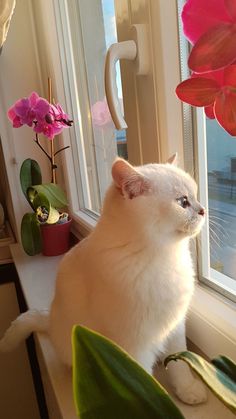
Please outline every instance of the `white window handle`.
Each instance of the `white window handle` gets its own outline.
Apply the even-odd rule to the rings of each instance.
[[[105,89],[108,106],[115,126],[118,130],[126,129],[127,125],[123,117],[119,99],[118,96],[118,92],[116,82],[116,62],[121,59],[135,60],[136,68],[136,74],[146,75],[148,72],[148,46],[146,34],[146,29],[144,24],[138,24],[136,25],[132,25],[131,30],[131,34],[132,40],[115,43],[110,46],[107,52],[105,66]]]

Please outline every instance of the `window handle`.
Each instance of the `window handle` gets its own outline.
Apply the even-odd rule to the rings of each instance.
[[[131,40],[115,43],[110,46],[107,52],[105,64],[105,89],[108,106],[114,123],[117,130],[127,129],[127,125],[122,114],[120,102],[118,96],[118,92],[116,82],[116,63],[118,60],[125,59],[134,60],[136,73],[138,75],[144,75],[148,74],[149,65],[148,56],[148,45],[146,31],[146,26],[143,24],[138,24],[136,25],[132,25],[131,30]]]

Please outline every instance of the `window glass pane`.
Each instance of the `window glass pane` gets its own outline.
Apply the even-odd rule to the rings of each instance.
[[[206,119],[207,147],[208,186],[209,209],[210,247],[210,259],[211,267],[220,272],[236,280],[236,139],[228,134],[225,130],[220,127],[216,120]]]
[[[104,81],[104,69],[106,52],[111,44],[117,41],[114,1],[110,0],[82,0],[77,2],[78,13],[80,21],[82,45],[83,49],[83,63],[87,84],[87,113],[82,115],[83,123],[86,127],[83,131],[83,139],[86,161],[88,180],[89,195],[90,199],[85,204],[85,208],[99,213],[105,192],[111,180],[111,166],[114,159],[117,154],[127,159],[127,149],[126,132],[116,130],[111,119],[105,96]],[[118,93],[122,109],[123,107],[121,78],[119,65],[117,65],[117,79]]]

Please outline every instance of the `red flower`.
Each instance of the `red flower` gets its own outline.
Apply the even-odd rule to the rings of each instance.
[[[201,75],[197,74],[193,74],[190,79],[184,81],[177,86],[176,91],[177,96],[183,101],[197,107],[205,107],[205,112],[210,118],[215,117],[220,125],[232,136],[236,136],[236,65],[232,65],[222,70]]]
[[[236,0],[187,0],[182,13],[182,18],[185,35],[194,45],[190,54],[188,64],[190,69],[197,73],[204,73],[223,68],[233,63],[236,59]]]

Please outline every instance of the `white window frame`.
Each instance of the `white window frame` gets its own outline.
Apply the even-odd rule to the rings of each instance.
[[[180,68],[178,54],[173,52],[170,45],[175,45],[178,32],[177,18],[173,11],[173,0],[167,0],[159,2],[155,0],[148,0],[152,11],[151,22],[152,40],[154,47],[154,64],[159,108],[161,155],[165,158],[174,151],[178,150],[182,161],[184,147],[183,134],[181,139],[180,132],[184,133],[181,119],[182,109],[181,103],[173,99],[173,88],[180,80]],[[187,325],[188,337],[210,357],[217,355],[219,351],[235,359],[236,349],[236,309],[228,300],[202,284],[198,282],[188,316]],[[56,22],[62,23],[58,6],[63,7],[64,0],[50,0],[47,4],[47,14],[43,13],[43,0],[38,0],[41,5],[43,19],[45,23],[45,30],[56,84],[58,100],[65,104],[69,114],[72,110],[72,101],[77,100],[73,95],[78,94],[72,90],[75,88],[72,68],[65,68],[58,58],[63,53],[60,47],[63,43],[63,36],[57,31]],[[85,235],[95,227],[96,221],[91,215],[80,210],[79,206],[77,188],[74,178],[73,161],[69,153],[64,153],[65,177],[69,186],[68,193],[71,203],[75,229],[80,235]],[[65,142],[70,142],[70,136],[81,136],[80,128],[73,129],[66,132],[64,136]],[[201,176],[200,180],[200,192],[207,188],[205,181]],[[85,167],[83,149],[81,149],[80,162],[83,171]],[[156,24],[157,13],[164,23],[158,28]],[[162,118],[163,113],[169,112],[169,117]],[[55,43],[60,46],[55,54]],[[177,143],[175,141],[175,132],[178,132]],[[54,42],[49,41],[54,32]],[[169,27],[173,22],[173,30],[169,31]],[[168,70],[168,66],[171,61],[171,71]],[[66,25],[63,21],[64,31],[66,30]],[[202,203],[206,205],[206,200],[203,199]],[[163,46],[159,45],[162,38]],[[165,24],[168,16],[168,25]],[[72,40],[66,39],[69,44]],[[69,53],[68,44],[66,53]],[[161,101],[164,97],[163,107]],[[64,35],[68,37],[66,31]]]
[[[210,267],[210,251],[209,228],[209,224],[208,217],[206,217],[206,222],[201,234],[201,280],[226,296],[236,302],[236,281],[233,279],[221,273]],[[207,167],[207,151],[206,146],[207,142],[206,133],[206,120],[203,109],[196,109],[196,116],[197,140],[198,154],[199,190],[200,200],[207,210],[207,214],[209,214],[208,207],[208,190]]]

